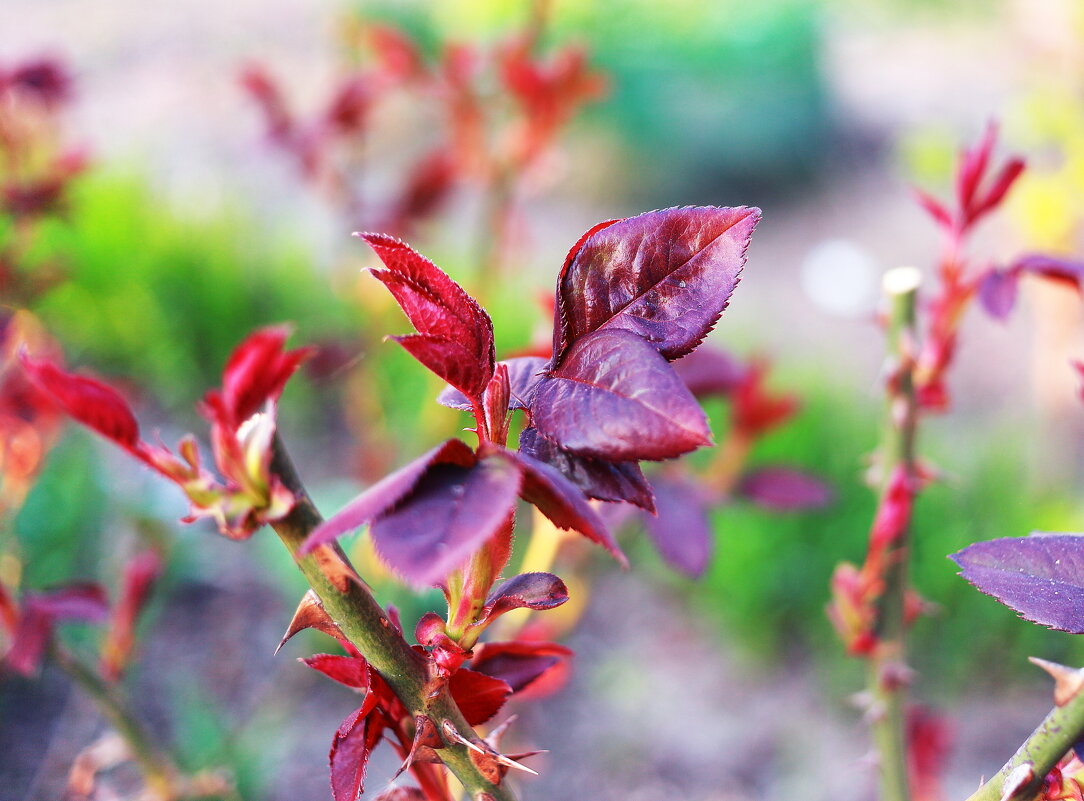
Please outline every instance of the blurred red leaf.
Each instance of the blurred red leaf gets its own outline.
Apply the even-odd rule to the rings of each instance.
[[[702,490],[689,482],[656,478],[654,485],[657,515],[642,515],[646,530],[665,561],[679,571],[691,577],[701,577],[707,566],[714,546],[714,534],[709,521],[707,504]]]
[[[449,690],[453,698],[469,724],[473,726],[481,724],[492,718],[500,709],[514,690],[502,679],[469,669],[460,668],[449,679]]]

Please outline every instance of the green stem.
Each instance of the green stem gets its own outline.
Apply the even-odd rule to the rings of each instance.
[[[1030,778],[1018,787],[1010,797],[1015,800],[1032,799],[1038,791],[1044,778],[1057,763],[1084,734],[1084,692],[1079,692],[1063,706],[1057,706],[1052,710],[1000,771],[969,797],[966,801],[1001,801],[1004,795],[1005,780],[1023,766],[1030,767]]]
[[[445,688],[428,697],[426,662],[405,640],[391,624],[388,617],[369,591],[359,580],[339,585],[326,575],[317,558],[317,552],[300,557],[298,550],[310,532],[322,522],[322,518],[309,497],[280,439],[275,438],[272,470],[297,499],[295,506],[287,516],[272,525],[320,600],[325,610],[347,638],[356,646],[370,664],[388,683],[405,706],[414,715],[425,714],[435,722],[439,731],[448,725],[470,741],[480,741]],[[446,739],[446,747],[439,751],[441,759],[463,785],[471,801],[516,801],[506,781],[497,786],[483,776],[470,757],[470,751],[462,744]],[[345,562],[341,551],[336,551],[337,556]]]
[[[905,604],[910,533],[904,530],[885,553],[884,590],[877,602],[876,631],[878,645],[870,660],[867,686],[873,705],[872,734],[879,759],[880,801],[907,801],[910,797],[905,723],[906,657]],[[914,480],[917,474],[915,446],[918,412],[913,376],[913,358],[916,342],[915,310],[919,276],[912,268],[900,268],[886,274],[885,289],[890,305],[887,333],[890,358],[895,369],[882,454],[885,484],[882,490],[882,504],[892,476],[902,468],[908,478]]]
[[[179,772],[170,757],[154,744],[154,738],[139,720],[116,685],[108,682],[69,651],[59,645],[53,645],[50,652],[53,662],[59,667],[95,701],[99,709],[124,741],[133,758],[139,765],[148,788],[156,798],[168,801],[180,797],[178,785]]]

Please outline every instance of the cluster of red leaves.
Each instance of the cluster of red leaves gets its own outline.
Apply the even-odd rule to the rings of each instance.
[[[939,285],[936,294],[929,300],[922,348],[918,353],[915,377],[919,400],[924,409],[938,411],[946,409],[951,401],[944,377],[956,353],[959,324],[972,301],[977,297],[983,309],[996,320],[1005,320],[1015,306],[1020,279],[1027,274],[1084,289],[1084,263],[1038,254],[1026,254],[1018,257],[1005,266],[990,266],[977,270],[970,265],[965,248],[978,223],[1003,203],[1012,187],[1025,169],[1024,159],[1014,156],[996,168],[992,161],[998,133],[996,125],[990,123],[981,141],[961,154],[956,171],[954,206],[946,205],[921,190],[915,190],[918,200],[942,231],[944,244],[938,270]]]
[[[309,353],[309,349],[283,350],[289,329],[280,327],[257,330],[236,349],[226,365],[222,389],[207,393],[199,411],[210,421],[212,449],[222,481],[202,467],[196,439],[187,435],[178,445],[179,458],[165,447],[142,441],[138,424],[123,394],[94,377],[69,373],[47,359],[35,360],[25,351],[20,355],[26,373],[33,385],[69,416],[102,435],[181,488],[192,504],[188,521],[203,517],[213,518],[224,535],[243,540],[264,524],[282,518],[292,507],[295,499],[270,470],[271,448],[275,430],[275,406],[287,380]]]
[[[6,634],[9,643],[1,664],[20,674],[29,676],[37,672],[48,649],[57,625],[69,622],[109,623],[109,627],[100,647],[100,669],[103,677],[111,683],[119,680],[131,659],[138,618],[162,569],[160,558],[155,550],[147,550],[134,556],[125,567],[120,593],[111,613],[105,591],[98,584],[73,584],[46,592],[25,592],[17,602],[0,586],[0,630]]]
[[[352,68],[341,77],[321,107],[307,118],[294,113],[282,89],[262,65],[250,65],[241,75],[241,84],[261,109],[268,141],[296,162],[306,180],[323,188],[356,219],[364,219],[372,228],[404,235],[418,222],[438,211],[457,186],[466,181],[492,182],[498,176],[520,176],[530,169],[555,142],[561,130],[582,105],[601,96],[606,82],[587,67],[585,51],[571,46],[543,59],[535,55],[528,35],[517,35],[485,54],[469,44],[448,42],[433,61],[405,32],[386,25],[370,25],[363,29],[363,46],[370,57],[369,65]],[[441,111],[443,136],[415,161],[390,197],[367,204],[362,196],[358,153],[369,138],[374,107],[404,92]],[[493,99],[487,87],[495,82],[503,94]]]

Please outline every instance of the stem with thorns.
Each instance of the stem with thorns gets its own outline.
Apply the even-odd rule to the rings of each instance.
[[[465,719],[447,690],[430,691],[424,657],[414,651],[391,623],[387,615],[361,580],[338,581],[326,572],[328,566],[320,560],[321,548],[303,557],[297,551],[310,532],[323,520],[307,493],[280,439],[276,436],[272,461],[272,471],[294,495],[296,502],[290,513],[272,525],[331,618],[371,665],[387,682],[400,700],[413,715],[428,715],[438,726],[447,747],[440,750],[440,758],[462,784],[471,801],[516,801],[506,782],[495,784],[485,778],[472,760],[467,746],[446,736],[445,730],[449,728],[471,743],[482,743]],[[340,549],[333,549],[334,557],[349,571],[353,571]]]

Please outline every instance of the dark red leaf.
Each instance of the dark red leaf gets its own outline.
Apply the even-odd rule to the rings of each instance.
[[[505,681],[470,669],[460,668],[451,677],[449,684],[450,693],[469,724],[473,726],[479,725],[491,719],[501,708],[513,690]]]
[[[275,326],[258,330],[247,337],[232,353],[224,369],[221,396],[224,407],[230,415],[234,424],[238,425],[262,409],[268,400],[278,400],[286,383],[298,367],[312,352],[312,348],[303,348],[290,351],[284,351],[285,340],[290,336],[290,328],[286,326]]]
[[[643,515],[645,528],[664,560],[677,570],[691,577],[698,578],[703,574],[709,562],[713,550],[714,534],[708,516],[708,509],[704,494],[698,487],[683,481],[657,479],[654,484],[657,515]]]
[[[1005,270],[999,270],[992,268],[982,275],[978,285],[978,296],[983,309],[993,318],[1000,321],[1006,320],[1015,306],[1018,293],[1018,282],[1020,271],[1015,269]]]
[[[379,234],[357,234],[369,244],[385,264],[387,269],[372,269],[373,275],[387,286],[417,331],[434,342],[438,340],[458,344],[470,354],[470,364],[456,366],[456,382],[443,373],[450,365],[423,362],[428,367],[469,396],[479,396],[493,374],[495,361],[492,323],[488,315],[464,290],[430,261],[399,240]],[[470,376],[469,384],[461,385],[463,376]]]
[[[600,227],[585,238],[558,278],[554,360],[560,365],[568,349],[584,336],[598,329],[628,330],[649,342],[668,359],[675,359],[693,350],[716,323],[739,279],[750,237],[761,215],[758,208],[683,207],[647,213]]]
[[[534,694],[541,694],[543,690],[554,690],[566,675],[567,664],[573,652],[564,646],[546,642],[513,641],[498,643],[487,643],[479,648],[471,664],[474,670],[502,680],[517,694],[529,690]]]
[[[708,396],[728,396],[740,386],[746,372],[745,366],[737,359],[723,349],[705,343],[691,353],[674,362],[673,367],[692,394],[698,398]]]
[[[529,608],[535,610],[547,610],[559,606],[568,600],[568,589],[560,578],[552,574],[541,572],[532,572],[518,575],[504,582],[492,591],[486,601],[482,614],[487,619],[499,616],[510,610],[521,608]]]
[[[961,575],[978,589],[1016,611],[1021,617],[1048,627],[1077,634],[1084,633],[1084,535],[1035,533],[1025,538],[1004,538],[974,544],[951,556],[961,570]]]
[[[533,426],[523,429],[520,438],[520,452],[552,466],[582,490],[587,497],[610,502],[626,502],[640,507],[650,512],[655,512],[653,491],[636,461],[611,461],[578,455],[562,449],[542,435]]]
[[[139,431],[138,424],[127,402],[117,391],[103,382],[87,376],[68,373],[48,361],[33,361],[24,351],[20,355],[21,362],[32,382],[72,418],[128,450],[136,449],[139,441]]]
[[[367,713],[364,706],[346,718],[335,733],[329,754],[331,787],[334,801],[358,801],[362,794],[367,762],[373,748],[380,740],[384,727],[380,721]]]
[[[313,531],[298,550],[300,554],[310,553],[318,546],[329,542],[344,534],[372,521],[401,501],[415,486],[421,477],[433,464],[452,464],[467,468],[475,463],[474,452],[460,440],[451,439],[445,442],[373,485]]]
[[[576,530],[592,541],[604,547],[623,565],[627,566],[627,560],[618,547],[604,522],[588,502],[582,491],[568,480],[555,468],[538,461],[523,453],[506,454],[513,459],[524,474],[520,493],[524,500],[534,505],[558,528]]]
[[[752,471],[743,477],[737,489],[739,494],[759,506],[775,511],[792,511],[822,507],[828,504],[832,498],[832,491],[824,482],[806,473],[786,467],[766,467]]]
[[[482,459],[473,468],[445,463],[434,464],[425,471],[409,494],[392,510],[383,514],[372,523],[370,530],[378,554],[385,563],[411,585],[421,587],[440,584],[452,570],[459,567],[483,543],[492,537],[512,512],[521,484],[521,472],[509,460],[493,456]]]
[[[370,670],[366,661],[360,657],[324,654],[318,654],[312,657],[300,659],[304,664],[322,673],[335,681],[353,688],[368,692],[370,687]]]
[[[658,460],[675,457],[712,442],[705,414],[670,365],[646,340],[631,332],[615,328],[595,331],[577,340],[556,369],[541,379],[532,406],[532,420],[538,431],[564,449],[579,454],[617,461]]]

